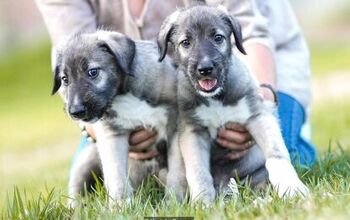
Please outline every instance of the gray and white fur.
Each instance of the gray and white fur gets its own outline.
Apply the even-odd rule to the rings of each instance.
[[[71,118],[85,124],[91,125],[96,135],[98,153],[101,160],[105,185],[111,202],[120,202],[130,198],[134,189],[149,175],[166,173],[167,159],[167,152],[171,150],[170,144],[178,143],[174,139],[176,128],[177,109],[176,98],[176,71],[168,59],[163,63],[158,62],[157,44],[144,41],[133,41],[120,33],[99,30],[95,33],[78,34],[58,47],[56,57],[57,63],[55,68],[53,94],[59,91],[64,100],[67,112]],[[152,128],[158,131],[157,142],[151,147],[159,152],[159,156],[150,160],[142,161],[128,159],[129,143],[129,133],[138,127]],[[77,164],[73,166],[69,183],[69,191],[70,197],[75,198],[82,188],[83,179],[88,176],[89,169],[79,171],[85,164],[90,168],[96,168],[98,163],[96,159],[96,149],[92,145],[90,150],[85,150],[78,158]]]
[[[162,25],[158,38],[160,61],[166,56],[168,47],[172,50],[178,74],[179,138],[179,147],[184,160],[185,170],[172,169],[172,166],[181,167],[181,162],[169,164],[169,176],[167,184],[176,194],[177,198],[182,198],[184,190],[179,182],[180,178],[170,178],[174,176],[181,176],[181,172],[185,172],[192,200],[208,203],[212,202],[220,189],[226,191],[229,180],[233,177],[243,178],[251,175],[253,185],[259,184],[267,177],[277,191],[279,196],[301,194],[308,195],[308,189],[300,180],[290,161],[289,155],[281,134],[277,118],[273,114],[275,109],[271,103],[264,102],[259,98],[257,81],[233,52],[231,44],[232,33],[239,52],[246,54],[242,44],[241,28],[238,22],[222,8],[212,7],[199,4],[191,7],[177,10],[166,19]],[[223,127],[229,122],[236,122],[245,126],[252,136],[257,145],[251,148],[245,156],[235,161],[231,161],[223,156],[228,152],[215,141],[218,129]]]

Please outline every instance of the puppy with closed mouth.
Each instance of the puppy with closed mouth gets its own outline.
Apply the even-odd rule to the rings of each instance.
[[[169,60],[159,64],[157,44],[144,41],[134,41],[119,33],[100,30],[94,33],[79,34],[71,38],[56,49],[56,67],[54,73],[54,81],[53,94],[59,91],[65,103],[67,112],[71,118],[82,123],[91,125],[96,135],[97,148],[101,161],[105,185],[111,202],[120,202],[131,197],[134,188],[138,186],[145,177],[154,173],[158,174],[166,169],[167,161],[167,152],[172,144],[176,143],[175,139],[177,111],[176,96],[176,72]],[[129,145],[128,141],[130,132],[139,126],[147,128],[155,128],[158,132],[157,142],[151,147],[159,151],[159,156],[150,160],[142,161],[128,159]],[[77,178],[71,177],[69,185],[70,196],[74,199],[79,192],[74,184]]]
[[[160,54],[160,62],[166,56],[168,47],[172,48],[174,52],[173,57],[177,66],[178,74],[179,138],[179,145],[184,162],[185,170],[176,172],[185,172],[192,200],[197,200],[206,203],[212,202],[220,189],[227,191],[227,186],[232,176],[242,178],[251,175],[253,184],[257,184],[267,177],[280,196],[292,196],[298,194],[308,195],[308,189],[300,180],[290,161],[289,155],[281,134],[278,121],[274,114],[275,109],[273,103],[265,103],[259,98],[257,82],[238,58],[232,51],[231,40],[232,33],[238,50],[245,55],[242,43],[241,29],[238,22],[222,8],[212,7],[200,4],[187,8],[178,10],[169,16],[162,25],[158,38],[158,43]],[[246,155],[234,162],[219,156],[225,154],[226,150],[219,146],[215,141],[218,129],[222,128],[227,122],[236,122],[245,126],[257,144],[248,151]],[[176,183],[180,179],[168,177],[167,185],[175,192],[177,197],[182,198],[182,192],[181,185]],[[169,164],[169,172],[171,172],[173,164]]]

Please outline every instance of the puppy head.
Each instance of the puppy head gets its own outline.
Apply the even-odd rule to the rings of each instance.
[[[73,37],[58,47],[56,54],[56,65],[54,73],[54,82],[52,95],[59,91],[65,102],[66,109],[68,113],[73,119],[88,122],[93,122],[101,118],[103,114],[113,99],[118,93],[118,89],[121,86],[126,75],[131,75],[131,64],[134,57],[135,49],[135,45],[133,41],[123,35],[113,32],[100,31],[90,34],[80,34]]]
[[[185,72],[196,92],[205,97],[211,97],[220,93],[225,83],[227,71],[231,57],[231,35],[233,34],[238,50],[244,54],[246,54],[242,45],[242,39],[241,28],[239,24],[233,17],[223,10],[219,8],[202,5],[198,5],[185,9],[176,11],[166,19],[162,26],[158,36],[158,44],[160,55],[160,61],[164,58],[167,52],[168,46],[172,47],[175,52],[175,61],[180,71]]]

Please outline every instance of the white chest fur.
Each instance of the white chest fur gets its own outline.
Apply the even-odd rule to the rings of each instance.
[[[248,120],[251,115],[247,101],[244,97],[234,106],[225,106],[219,101],[212,99],[209,100],[209,107],[203,104],[196,108],[195,114],[202,122],[204,126],[208,127],[211,137],[214,138],[216,137],[218,129],[223,126],[228,122],[235,122],[243,124]]]
[[[114,123],[118,126],[122,127],[126,129],[133,129],[136,127],[141,126],[147,128],[155,128],[158,132],[158,139],[166,139],[166,127],[168,120],[168,112],[164,106],[160,106],[154,107],[149,104],[145,101],[140,99],[129,93],[125,95],[117,96],[114,100],[112,104],[112,109],[117,112],[117,117]]]

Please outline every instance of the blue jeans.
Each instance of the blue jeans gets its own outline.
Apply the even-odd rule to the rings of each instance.
[[[306,167],[310,167],[314,164],[316,157],[316,151],[315,147],[301,136],[301,129],[306,120],[306,116],[305,111],[301,104],[292,97],[282,92],[278,92],[278,96],[279,102],[278,112],[282,134],[283,138],[285,142],[292,161],[294,165],[298,165]]]
[[[285,142],[290,155],[292,161],[294,165],[305,167],[310,167],[314,164],[316,156],[316,151],[314,146],[301,137],[301,129],[306,120],[305,115],[305,111],[300,103],[290,96],[284,93],[278,92],[279,104],[278,111],[282,133],[283,138]],[[73,163],[81,151],[88,146],[88,142],[87,137],[83,136],[80,144],[74,156]]]

